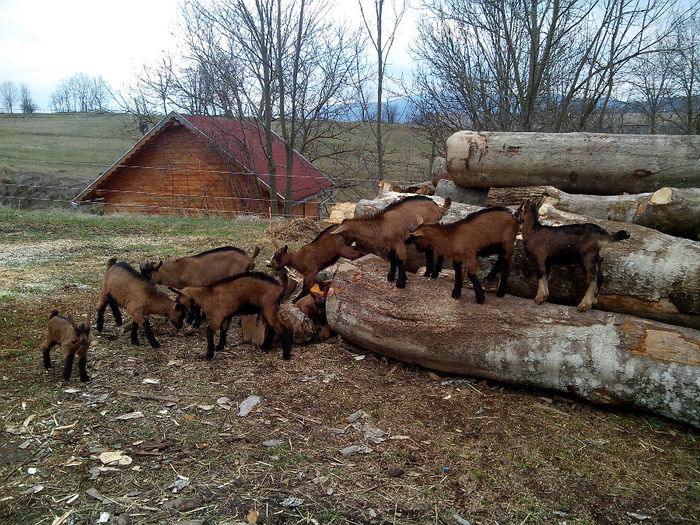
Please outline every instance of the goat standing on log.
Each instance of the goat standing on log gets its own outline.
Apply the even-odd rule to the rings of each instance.
[[[177,329],[181,328],[186,311],[182,306],[178,304],[166,294],[158,290],[153,282],[147,279],[126,262],[117,262],[116,258],[111,258],[108,263],[108,267],[97,304],[97,331],[102,332],[106,305],[110,306],[117,326],[121,326],[122,320],[119,305],[125,307],[128,314],[132,319],[131,334],[131,344],[138,345],[138,326],[143,329],[150,344],[154,349],[160,346],[152,332],[147,315],[162,315],[167,317]]]
[[[86,371],[86,356],[89,346],[90,321],[82,322],[78,324],[70,317],[59,315],[58,310],[53,310],[49,318],[46,337],[41,347],[43,358],[43,364],[46,369],[51,368],[50,351],[54,345],[60,344],[64,359],[63,378],[68,381],[71,375],[74,358],[77,353],[79,358],[78,365],[81,381],[86,383],[90,380]]]
[[[438,205],[431,199],[423,196],[411,196],[390,205],[374,216],[366,219],[345,219],[330,235],[341,235],[349,245],[356,241],[369,247],[374,254],[390,259],[390,269],[386,279],[390,282],[396,280],[396,288],[404,288],[406,284],[405,262],[407,257],[406,250],[406,243],[410,237],[409,226],[418,222],[420,217],[425,224],[433,224],[438,222],[449,208],[451,200],[447,198],[443,207]],[[426,252],[426,275],[430,275],[433,270],[433,253],[429,248]]]
[[[440,271],[445,257],[453,261],[455,273],[455,283],[451,296],[455,298],[460,298],[463,279],[462,264],[466,264],[466,273],[473,285],[477,303],[483,303],[485,299],[484,291],[477,277],[479,267],[477,257],[498,254],[498,260],[488,276],[492,276],[500,272],[500,278],[497,290],[497,296],[504,296],[507,290],[507,282],[514,252],[514,244],[519,224],[517,218],[505,207],[493,207],[483,209],[469,215],[463,219],[454,223],[444,225],[436,224],[424,224],[419,220],[417,226],[411,226],[412,240],[420,250],[432,250],[439,256],[430,277],[436,278]]]
[[[575,224],[559,226],[547,226],[540,224],[536,204],[526,199],[521,205],[518,211],[522,225],[522,235],[526,254],[534,266],[538,279],[538,290],[534,300],[538,305],[547,300],[549,293],[548,285],[552,265],[565,265],[578,264],[582,266],[588,286],[586,293],[577,307],[579,311],[589,310],[595,302],[603,279],[601,266],[602,258],[601,254],[610,242],[615,242],[629,238],[629,233],[622,229],[610,235],[605,229],[591,223]]]
[[[315,281],[315,278],[319,271],[335,263],[340,256],[353,260],[362,254],[346,244],[342,236],[330,235],[337,229],[338,225],[332,225],[325,229],[310,243],[297,250],[290,248],[286,245],[280,248],[275,244],[277,250],[272,258],[270,266],[275,270],[281,270],[286,266],[293,268],[302,274],[304,280],[301,292],[293,301],[295,303],[308,294]]]
[[[267,324],[278,336],[283,348],[283,360],[291,359],[291,338],[287,330],[282,324],[279,317],[280,302],[285,287],[272,277],[258,271],[227,278],[206,287],[186,287],[181,290],[170,288],[174,292],[178,294],[177,305],[189,309],[198,306],[210,321],[206,329],[207,345],[206,360],[214,357],[214,350],[222,350],[226,343],[226,337],[232,316],[261,313]],[[273,335],[269,332],[260,348],[267,349],[272,343]],[[218,329],[220,333],[219,343],[214,347],[213,335]]]

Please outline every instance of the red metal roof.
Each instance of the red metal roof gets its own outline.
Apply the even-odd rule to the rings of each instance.
[[[180,115],[219,147],[253,172],[269,187],[270,180],[268,162],[264,152],[264,131],[257,123],[237,120],[230,120],[212,117]],[[292,200],[301,201],[324,190],[334,187],[332,181],[300,154],[295,152],[292,173]],[[277,135],[273,133],[272,154],[276,167],[276,182],[278,195],[283,198],[286,184],[286,163],[285,142]]]

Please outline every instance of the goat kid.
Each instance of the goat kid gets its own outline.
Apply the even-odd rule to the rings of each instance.
[[[488,278],[501,272],[497,290],[497,296],[505,296],[514,250],[514,244],[518,229],[518,220],[506,207],[493,207],[482,209],[454,223],[444,225],[436,224],[424,224],[419,220],[417,226],[410,226],[412,240],[419,250],[432,250],[439,256],[430,277],[436,278],[440,272],[444,258],[452,259],[455,272],[455,282],[451,297],[460,298],[464,276],[462,272],[462,265],[466,264],[466,273],[473,285],[477,303],[485,303],[485,295],[477,275],[479,268],[477,257],[498,254],[498,259]]]
[[[361,256],[360,252],[347,245],[342,236],[335,236],[331,234],[338,228],[338,225],[332,225],[325,229],[312,241],[298,250],[290,248],[286,245],[277,249],[271,260],[270,266],[275,270],[279,271],[288,266],[300,272],[303,277],[303,286],[301,292],[293,301],[295,303],[309,294],[311,288],[319,271],[335,263],[341,256],[353,260]]]
[[[97,303],[97,319],[96,328],[101,333],[103,329],[105,308],[109,305],[113,314],[116,326],[121,326],[123,320],[118,306],[124,306],[128,315],[132,318],[131,333],[131,343],[138,346],[138,327],[142,328],[150,344],[154,348],[161,347],[154,336],[147,315],[161,315],[167,317],[177,329],[181,328],[186,312],[185,308],[178,304],[167,294],[159,291],[154,283],[146,278],[125,262],[117,262],[117,258],[111,258],[108,263],[108,267]]]
[[[177,300],[178,306],[188,309],[198,306],[210,321],[206,329],[207,347],[206,360],[212,359],[216,350],[222,350],[226,343],[226,338],[231,319],[235,315],[243,315],[261,313],[267,324],[279,338],[283,348],[283,359],[288,360],[291,356],[291,336],[279,319],[279,309],[284,286],[271,276],[258,271],[226,278],[210,286],[198,287],[186,287],[181,290],[169,288],[178,295]],[[266,350],[272,345],[273,333],[268,332],[260,349]],[[220,334],[218,345],[214,345],[213,335],[218,330]]]
[[[89,346],[90,321],[77,323],[70,317],[59,315],[58,310],[53,310],[49,318],[46,335],[44,341],[40,347],[43,355],[43,366],[47,369],[51,368],[50,350],[54,345],[59,344],[64,358],[63,377],[67,382],[70,378],[75,355],[78,355],[78,366],[81,382],[86,382],[90,380],[86,371],[86,356]]]
[[[548,283],[553,265],[567,265],[578,264],[583,268],[588,290],[576,308],[580,311],[588,310],[596,303],[599,290],[603,280],[601,264],[604,251],[609,243],[630,238],[628,231],[620,230],[611,234],[599,226],[591,223],[576,224],[559,226],[545,226],[540,223],[536,204],[526,199],[520,206],[518,213],[522,224],[521,228],[525,251],[535,269],[538,279],[538,289],[534,300],[538,305],[547,300],[549,293]]]
[[[409,226],[417,223],[420,217],[425,224],[437,223],[445,213],[451,204],[451,200],[447,198],[443,206],[438,205],[428,197],[418,195],[409,197],[397,202],[393,203],[374,216],[366,219],[345,219],[330,235],[341,235],[349,245],[356,241],[369,247],[372,252],[390,260],[390,269],[386,279],[390,282],[396,281],[396,288],[404,288],[406,284],[405,262],[407,257],[406,250],[406,243],[410,237]],[[426,276],[433,272],[433,252],[427,248],[426,253]]]
[[[260,248],[256,246],[253,253],[250,257],[242,250],[236,247],[224,246],[200,253],[196,255],[165,262],[163,260],[140,263],[140,273],[157,284],[177,288],[182,288],[186,286],[205,286],[210,285],[224,278],[252,271],[255,266],[254,260],[260,252]],[[197,327],[201,324],[202,319],[201,312],[195,308],[188,313],[187,322]]]

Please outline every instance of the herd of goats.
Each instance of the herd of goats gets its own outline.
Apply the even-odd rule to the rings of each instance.
[[[206,318],[207,359],[212,359],[215,351],[224,347],[232,316],[259,313],[269,328],[261,348],[269,348],[276,334],[282,347],[284,360],[291,357],[291,335],[280,319],[280,304],[286,288],[285,267],[293,268],[303,275],[303,288],[294,301],[304,311],[303,303],[313,302],[309,294],[319,271],[334,263],[341,257],[355,259],[362,254],[352,244],[390,260],[390,268],[387,279],[399,288],[406,287],[407,244],[412,244],[426,256],[425,277],[437,278],[446,259],[454,263],[455,281],[451,296],[457,300],[461,294],[464,265],[474,290],[476,303],[484,303],[485,294],[477,276],[479,256],[498,255],[497,261],[487,278],[499,277],[496,295],[503,296],[506,292],[517,232],[521,231],[525,250],[538,276],[538,289],[534,301],[539,304],[548,299],[548,283],[552,265],[580,264],[584,269],[588,288],[578,307],[583,312],[595,303],[602,280],[601,251],[608,243],[630,238],[624,229],[612,234],[592,223],[557,226],[540,225],[536,203],[525,200],[515,213],[504,207],[487,207],[451,224],[438,223],[452,203],[448,197],[442,207],[428,197],[415,195],[394,203],[372,217],[347,219],[322,231],[313,241],[297,250],[285,246],[277,249],[269,265],[283,276],[282,282],[271,275],[253,271],[259,247],[251,257],[236,247],[222,247],[170,262],[143,262],[138,271],[126,262],[110,258],[97,303],[97,331],[103,331],[105,309],[109,305],[118,327],[122,325],[121,306],[132,319],[130,339],[132,344],[138,344],[138,328],[142,329],[153,348],[160,346],[153,333],[147,316],[160,315],[167,317],[178,330],[186,318],[196,326]],[[86,356],[89,345],[90,321],[78,323],[54,310],[49,318],[46,338],[41,346],[44,367],[51,368],[50,349],[59,343],[64,357],[63,378],[69,381],[76,353],[81,382],[89,381],[86,369]],[[175,299],[156,286],[165,285],[176,294]],[[218,344],[214,346],[214,332],[220,332]]]

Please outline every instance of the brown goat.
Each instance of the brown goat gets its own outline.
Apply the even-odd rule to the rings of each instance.
[[[631,237],[627,231],[621,230],[611,234],[597,225],[589,223],[555,226],[547,226],[540,224],[536,204],[525,199],[518,211],[522,225],[522,235],[526,254],[534,266],[538,279],[538,290],[534,300],[538,304],[546,301],[549,295],[548,285],[552,266],[578,264],[582,266],[588,286],[585,295],[577,307],[580,312],[590,309],[597,300],[597,295],[603,279],[601,266],[603,249],[611,242],[616,242]]]
[[[504,296],[507,290],[507,282],[514,252],[514,244],[518,229],[518,219],[505,207],[492,207],[482,209],[454,223],[445,225],[433,224],[421,224],[411,228],[413,241],[421,251],[431,249],[438,254],[438,260],[431,276],[435,278],[441,269],[443,258],[450,258],[453,262],[455,273],[455,283],[451,296],[455,298],[460,298],[463,279],[462,264],[466,264],[466,273],[473,285],[477,303],[483,303],[485,299],[484,291],[477,277],[479,267],[477,257],[498,254],[498,260],[490,275],[494,275],[500,271],[500,278],[497,290],[497,296]]]
[[[420,217],[427,224],[438,223],[451,204],[450,198],[445,199],[444,207],[437,205],[432,199],[422,196],[411,196],[390,205],[374,216],[366,219],[344,219],[340,225],[330,235],[342,235],[348,245],[357,241],[370,248],[373,253],[390,260],[390,269],[386,279],[391,282],[396,279],[396,288],[404,288],[406,283],[405,261],[407,256],[406,251],[406,241],[410,238],[409,225],[417,223]],[[433,266],[433,255],[431,250],[426,250],[426,274],[431,273]],[[398,279],[396,276],[398,268]]]
[[[43,357],[43,366],[47,369],[51,368],[50,351],[54,345],[60,344],[64,360],[63,375],[64,380],[68,381],[71,375],[74,358],[78,354],[78,367],[81,381],[86,383],[90,380],[86,371],[86,356],[89,346],[90,322],[76,323],[72,318],[60,315],[56,309],[50,315],[45,339],[41,346]]]
[[[254,270],[255,265],[254,260],[260,252],[260,248],[256,246],[252,257],[248,257],[244,251],[235,247],[225,246],[173,261],[145,262],[140,263],[140,271],[142,275],[150,279],[157,284],[179,288],[187,286],[207,286],[224,278]]]
[[[284,286],[271,276],[256,271],[227,278],[206,287],[186,287],[181,290],[170,289],[178,294],[177,305],[190,310],[196,305],[207,317],[209,323],[206,329],[207,345],[206,359],[213,359],[214,351],[223,349],[226,343],[226,337],[232,316],[249,314],[262,313],[267,325],[278,335],[283,348],[283,359],[291,359],[291,338],[287,330],[282,324],[279,317],[279,308]],[[260,348],[267,349],[271,345],[273,336],[269,332]],[[214,347],[213,333],[219,329],[220,334],[219,343]]]
[[[325,229],[312,241],[298,250],[290,248],[286,245],[276,251],[272,258],[270,266],[275,270],[282,270],[286,265],[303,274],[303,286],[301,292],[293,301],[295,303],[308,294],[318,272],[336,262],[340,256],[353,260],[362,254],[346,244],[342,236],[335,236],[331,233],[336,230],[339,225],[332,225]]]
[[[177,329],[181,328],[186,310],[165,293],[159,291],[154,283],[146,278],[125,262],[119,262],[113,257],[108,263],[108,267],[97,303],[97,320],[96,327],[99,332],[103,330],[104,312],[108,304],[111,309],[117,326],[121,326],[122,320],[119,306],[125,307],[128,314],[132,319],[131,334],[131,344],[138,345],[138,326],[143,329],[150,344],[154,348],[161,346],[153,335],[147,315],[162,315],[168,318]]]

